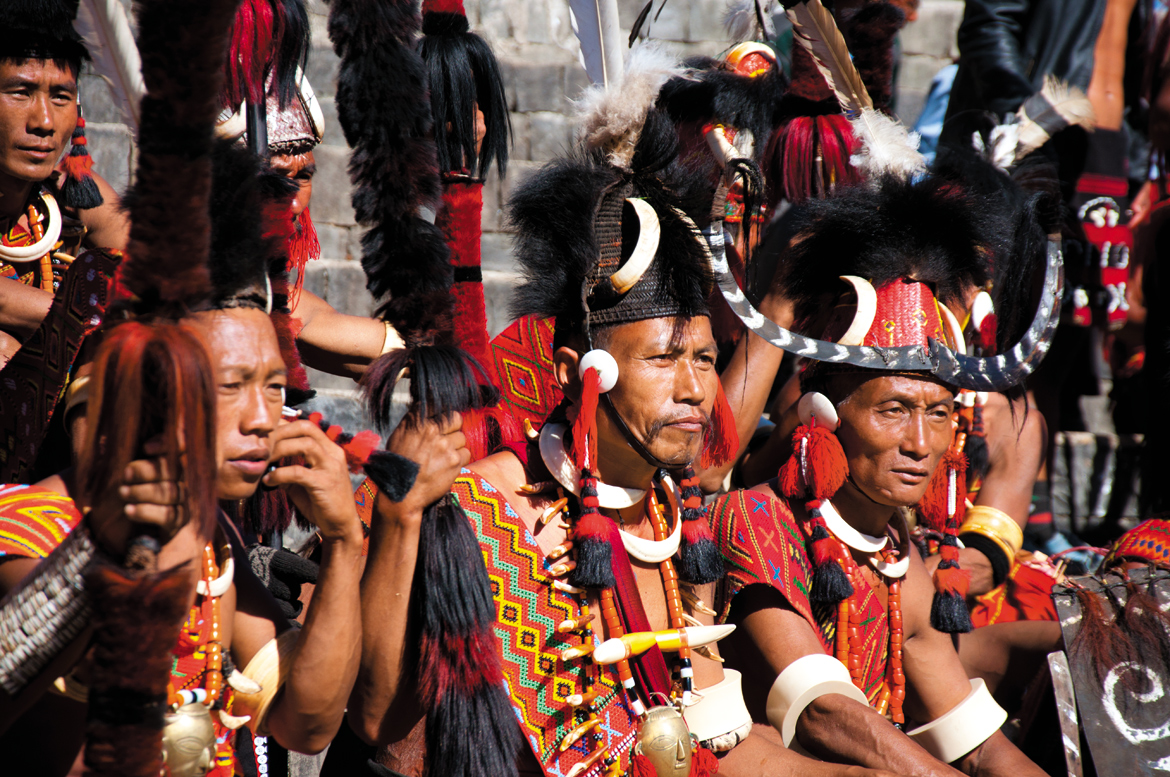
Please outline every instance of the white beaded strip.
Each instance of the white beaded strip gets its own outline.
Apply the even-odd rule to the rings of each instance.
[[[11,696],[15,696],[35,678],[86,626],[92,615],[91,601],[84,588],[83,571],[95,556],[95,548],[84,526],[78,526],[65,539],[58,548],[36,567],[32,575],[0,601],[0,686]]]
[[[267,736],[254,736],[253,743],[257,766],[258,774],[262,776],[269,774],[268,763],[268,759]]]

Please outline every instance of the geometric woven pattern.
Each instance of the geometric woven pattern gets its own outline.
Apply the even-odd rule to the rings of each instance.
[[[45,558],[64,541],[67,535],[80,523],[82,516],[71,499],[54,491],[40,487],[23,485],[0,486],[0,557],[12,555],[28,558]]]
[[[580,636],[558,634],[556,628],[562,621],[579,616],[579,608],[574,598],[553,588],[547,561],[524,523],[497,488],[465,468],[451,490],[476,530],[497,606],[496,633],[501,649],[508,691],[527,743],[548,775],[563,775],[587,756],[587,736],[563,753],[558,752],[561,740],[586,717],[577,715],[567,702],[568,696],[582,692],[581,678],[589,659],[562,662],[561,651],[581,644]],[[599,674],[597,709],[603,724],[598,728],[611,753],[620,755],[622,768],[629,769],[629,754],[636,732],[636,720],[627,705],[616,674],[611,666]],[[599,764],[585,773],[594,776],[602,770]]]
[[[492,340],[490,348],[502,395],[500,404],[510,410],[520,424],[527,419],[535,424],[546,419],[561,401],[563,395],[554,378],[552,355],[553,319],[525,316],[515,321]]]
[[[751,585],[765,584],[774,587],[795,611],[808,621],[820,639],[825,653],[833,655],[837,615],[836,607],[813,606],[808,598],[813,573],[803,536],[789,508],[774,496],[744,489],[729,493],[717,500],[709,510],[712,528],[724,558],[727,575],[719,584],[717,598],[721,621],[726,619],[735,593]],[[863,615],[859,637],[850,640],[851,651],[860,648],[864,684],[861,689],[873,705],[880,695],[885,677],[888,646],[888,617],[884,606],[874,590],[863,580],[857,590],[861,597],[859,606]]]
[[[1115,542],[1104,562],[1103,567],[1108,568],[1117,563],[1128,560],[1150,563],[1165,568],[1170,568],[1170,521],[1153,519],[1143,522],[1127,532]]]

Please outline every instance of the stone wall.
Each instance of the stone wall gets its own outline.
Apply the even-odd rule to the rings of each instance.
[[[507,298],[515,279],[510,240],[500,207],[519,180],[569,147],[572,140],[571,105],[589,82],[578,60],[579,47],[570,25],[567,0],[465,0],[470,24],[493,45],[502,66],[515,140],[507,175],[502,180],[493,172],[485,185],[483,223],[483,258],[490,331],[494,334],[507,325]],[[311,209],[322,245],[322,259],[310,266],[305,285],[341,311],[367,316],[373,307],[360,266],[360,230],[356,227],[349,197],[348,150],[337,122],[334,95],[338,64],[326,32],[328,6],[321,0],[309,0],[313,40],[307,71],[326,117],[325,142],[315,151],[318,169]],[[961,15],[963,0],[923,0],[918,20],[903,30],[904,56],[899,87],[899,105],[904,119],[912,123],[920,110],[933,74],[955,55],[954,33]],[[81,85],[91,147],[99,172],[120,190],[129,182],[134,163],[133,141],[99,78],[85,74]],[[729,44],[721,22],[726,0],[668,0],[658,19],[650,19],[649,36],[671,43],[682,55],[717,54]],[[349,392],[353,381],[313,372],[312,384],[322,391]],[[621,23],[627,31],[641,8],[641,0],[619,0]]]

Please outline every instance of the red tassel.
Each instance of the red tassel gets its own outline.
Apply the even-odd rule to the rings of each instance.
[[[318,236],[308,208],[306,208],[295,218],[295,227],[288,242],[288,272],[296,277],[289,295],[289,309],[295,310],[299,301],[299,297],[304,285],[307,262],[320,258],[321,250]]]
[[[597,370],[591,367],[586,372],[582,379],[581,401],[572,428],[572,455],[578,469],[595,469],[597,458],[597,433],[596,416],[600,392],[600,379]]]
[[[720,762],[713,752],[704,748],[699,748],[693,753],[690,777],[707,777],[718,773]]]
[[[953,594],[965,599],[970,585],[970,572],[957,567],[943,568],[939,566],[934,575],[934,581],[937,592],[941,594]]]
[[[631,756],[630,763],[630,773],[631,777],[657,777],[657,774],[652,763],[646,756],[636,754]]]
[[[825,427],[814,425],[798,426],[792,437],[793,454],[779,472],[780,487],[783,495],[790,498],[803,498],[811,491],[812,498],[820,500],[831,499],[842,486],[848,476],[848,461],[837,437]],[[805,467],[802,473],[801,459],[802,453],[805,457]]]
[[[349,442],[342,446],[345,453],[349,471],[356,474],[369,459],[371,454],[380,447],[381,439],[377,434],[370,430],[364,430],[355,434]]]
[[[734,459],[739,449],[739,439],[734,415],[727,399],[721,382],[719,382],[715,401],[701,459],[701,467],[706,468],[720,466]]]
[[[953,522],[957,528],[965,511],[966,479],[966,457],[950,448],[940,462],[932,476],[925,493],[917,508],[927,525],[934,531],[943,532]],[[948,515],[949,479],[949,470],[954,470],[956,475],[956,512],[954,517]]]
[[[984,357],[996,353],[997,346],[996,342],[997,336],[997,319],[995,313],[988,313],[981,323],[979,330],[979,341]]]

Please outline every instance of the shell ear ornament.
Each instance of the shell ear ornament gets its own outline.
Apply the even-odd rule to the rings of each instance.
[[[819,392],[805,392],[797,403],[797,410],[801,425],[807,426],[815,419],[816,424],[825,428],[830,432],[835,432],[840,425],[839,416],[831,400],[825,395]]]
[[[1049,348],[1059,321],[1060,312],[1059,299],[1065,281],[1059,237],[1049,237],[1046,268],[1041,298],[1029,328],[1015,346],[991,357],[966,356],[933,339],[925,346],[881,348],[830,342],[801,335],[781,327],[758,311],[740,288],[731,270],[719,240],[709,242],[694,228],[708,256],[721,293],[733,311],[748,329],[773,345],[791,353],[824,362],[846,364],[874,370],[928,372],[950,385],[980,391],[1000,391],[1019,383],[1036,370]]]
[[[614,387],[618,379],[619,371],[618,365],[613,356],[603,349],[591,349],[578,362],[578,374],[582,379],[589,368],[596,368],[599,380],[599,393],[606,393]]]

